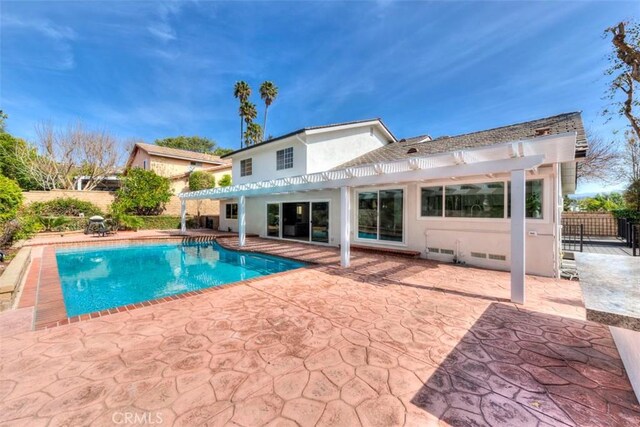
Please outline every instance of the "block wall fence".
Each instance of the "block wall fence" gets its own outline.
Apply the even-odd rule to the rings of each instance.
[[[23,192],[25,206],[35,202],[44,202],[60,198],[65,198],[69,197],[93,203],[105,212],[106,212],[115,199],[115,194],[111,192],[101,191],[52,190],[50,191],[33,191]],[[196,216],[199,210],[201,215],[219,215],[219,202],[212,200],[191,200],[187,202],[187,215]],[[174,195],[166,206],[163,215],[169,215],[173,216],[180,215],[181,211],[180,199]]]
[[[618,226],[617,220],[610,212],[562,212],[562,223],[568,225],[578,225],[582,224],[584,227],[584,236],[617,236]]]

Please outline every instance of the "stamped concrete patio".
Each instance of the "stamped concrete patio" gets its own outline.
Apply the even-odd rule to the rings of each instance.
[[[522,426],[572,425],[619,426],[640,424],[640,409],[607,328],[586,320],[578,283],[528,277],[528,304],[519,307],[508,302],[509,274],[505,273],[354,251],[351,269],[339,269],[336,249],[249,238],[248,249],[314,261],[317,265],[195,296],[45,330],[15,333],[31,317],[28,309],[1,315],[0,382],[0,425],[112,425],[128,419],[161,425],[336,425],[489,425]],[[224,245],[235,246],[234,238],[220,238]]]

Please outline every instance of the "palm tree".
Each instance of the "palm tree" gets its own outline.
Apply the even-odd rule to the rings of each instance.
[[[273,82],[269,81],[264,81],[260,87],[260,93],[261,97],[264,101],[265,105],[264,118],[263,127],[263,131],[266,135],[267,115],[268,108],[278,95],[278,88]]]
[[[244,118],[242,112],[242,104],[248,101],[251,94],[251,89],[249,85],[244,81],[237,81],[234,87],[234,97],[240,100],[240,105],[239,114],[241,119],[240,124],[241,122],[241,130],[240,135],[241,149],[242,147]]]
[[[262,142],[262,135],[263,137],[262,127],[257,123],[252,122],[247,124],[247,129],[244,134],[245,138],[245,144],[248,146],[257,144]]]
[[[240,114],[247,126],[248,131],[249,126],[257,116],[257,110],[255,105],[249,101],[246,101],[241,104],[240,109]],[[246,137],[245,142],[246,144]]]

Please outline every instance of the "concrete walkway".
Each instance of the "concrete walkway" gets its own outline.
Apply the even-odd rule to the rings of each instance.
[[[6,425],[113,425],[126,419],[143,419],[156,425],[382,425],[491,425],[516,426],[578,425],[640,425],[640,409],[607,328],[586,320],[578,283],[528,277],[529,299],[524,307],[508,303],[509,275],[505,273],[355,251],[351,269],[339,269],[337,249],[249,238],[249,249],[314,261],[317,265],[200,295],[40,331],[19,333],[3,338],[0,350],[0,423]],[[233,248],[236,239],[222,239],[222,243]]]

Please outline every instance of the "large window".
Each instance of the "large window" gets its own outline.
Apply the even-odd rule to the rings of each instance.
[[[225,214],[226,219],[237,219],[238,217],[238,204],[236,203],[229,203],[227,204],[226,205],[226,216]]]
[[[285,149],[277,151],[277,170],[287,169],[293,167],[293,146]]]
[[[363,192],[358,193],[358,238],[384,241],[403,242],[403,189],[393,189],[391,190],[386,190]]]
[[[505,182],[491,182],[489,183],[450,185],[443,187],[422,187],[420,193],[420,217],[443,217],[482,218],[504,218],[505,212],[504,200],[505,196]],[[526,217],[532,219],[543,219],[543,179],[526,181]],[[507,182],[507,214],[510,218],[511,206],[511,183]],[[443,213],[443,199],[444,201],[444,216]]]
[[[427,187],[421,188],[421,216],[426,217],[442,217],[443,193],[443,187],[439,187]]]
[[[241,160],[240,165],[240,175],[243,176],[248,176],[252,175],[252,158],[248,158],[250,159]]]
[[[505,213],[504,182],[490,182],[492,183],[468,184],[445,186],[445,217],[484,218],[503,218]]]
[[[525,209],[527,218],[536,219],[543,219],[543,182],[542,178],[537,180],[530,180],[526,181]],[[511,215],[511,184],[509,181],[508,190],[508,210],[509,218]]]

